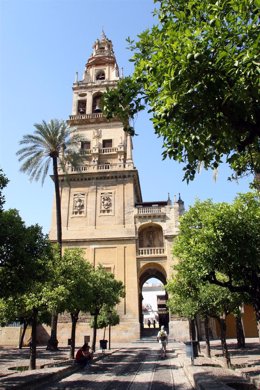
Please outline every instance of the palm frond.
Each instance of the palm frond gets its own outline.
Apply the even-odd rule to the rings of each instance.
[[[22,147],[17,152],[18,159],[22,164],[20,170],[28,174],[31,180],[34,180],[38,181],[42,176],[42,183],[43,183],[49,171],[51,159],[55,156],[61,161],[64,157],[63,151],[66,150],[66,155],[76,153],[76,148],[71,151],[71,144],[76,145],[76,142],[70,139],[70,130],[65,121],[61,121],[54,119],[48,123],[44,120],[40,123],[35,123],[34,126],[35,129],[33,134],[26,134],[19,143]]]

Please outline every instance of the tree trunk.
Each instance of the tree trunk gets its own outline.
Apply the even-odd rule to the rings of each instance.
[[[71,339],[70,354],[70,358],[74,360],[75,350],[76,327],[78,319],[78,316],[79,312],[75,313],[77,314],[71,313],[72,328],[71,326]]]
[[[259,341],[260,343],[260,302],[254,302],[253,306],[255,311],[256,318],[257,324],[258,335]]]
[[[194,320],[195,332],[195,337],[196,338],[192,339],[197,341],[197,345],[198,351],[200,354],[201,350],[199,341],[201,340],[199,328],[198,321],[198,316],[196,316]]]
[[[218,318],[219,323],[220,325],[221,337],[221,341],[223,356],[225,360],[224,361],[227,367],[230,368],[231,368],[231,362],[229,353],[226,340],[226,317],[225,314],[222,318]]]
[[[103,340],[105,340],[106,330],[106,325],[104,328],[103,336]]]
[[[94,320],[93,335],[92,347],[92,351],[95,352],[96,348],[96,340],[97,326],[98,310],[96,310],[94,316]]]
[[[206,353],[207,357],[211,357],[210,343],[209,332],[209,320],[208,316],[206,316],[204,321],[205,331],[206,347]]]
[[[257,275],[257,282],[256,293],[254,294],[256,298],[255,303],[254,301],[253,305],[255,311],[257,324],[258,335],[259,342],[260,344],[260,298],[259,300],[260,294],[260,281],[259,272]],[[255,174],[255,187],[260,194],[260,171],[256,169]]]
[[[33,309],[32,318],[32,329],[31,333],[30,352],[30,360],[29,369],[32,370],[36,369],[36,347],[37,329],[37,315],[38,313],[36,308]]]
[[[195,321],[196,320],[192,319],[189,322],[189,326],[190,340],[196,340],[196,336]]]
[[[51,324],[51,335],[47,345],[46,349],[52,351],[57,351],[58,349],[57,330],[58,315],[55,310],[52,311]]]
[[[28,324],[29,323],[25,320],[23,320],[23,328],[21,336],[19,342],[19,349],[22,349],[23,345],[24,338],[25,334]]]
[[[56,220],[57,238],[57,242],[59,246],[59,247],[60,259],[62,255],[62,231],[61,208],[61,201],[59,184],[58,165],[58,159],[54,155],[53,160],[53,173],[55,189],[56,211]],[[55,351],[59,350],[58,349],[57,330],[58,316],[55,310],[52,312],[51,327],[51,336],[49,340],[48,341],[47,350]]]
[[[59,183],[58,166],[58,162],[57,157],[53,157],[53,173],[55,189],[56,210],[56,218],[57,238],[57,242],[59,246],[60,250],[60,256],[62,253],[62,228],[61,209],[61,203],[60,190]]]
[[[109,351],[111,348],[111,324],[109,324]]]
[[[237,347],[240,348],[245,348],[245,338],[242,324],[241,315],[239,314],[235,316],[236,323],[236,327],[237,343]]]

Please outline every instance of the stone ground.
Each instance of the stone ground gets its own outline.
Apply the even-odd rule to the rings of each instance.
[[[246,339],[246,349],[237,349],[235,340],[229,340],[228,343],[233,369],[226,369],[221,354],[221,350],[219,341],[212,341],[211,344],[212,359],[205,357],[205,342],[200,342],[201,350],[193,365],[190,358],[186,353],[186,347],[184,343],[180,343],[170,340],[168,346],[169,354],[174,351],[174,363],[183,368],[186,375],[193,388],[201,390],[207,389],[214,390],[226,389],[245,390],[251,390],[255,389],[260,390],[260,344],[258,339]],[[46,351],[44,347],[37,347],[37,369],[32,371],[28,370],[29,354],[29,349],[25,348],[21,350],[15,348],[5,347],[0,347],[0,390],[15,389],[37,389],[40,385],[47,389],[49,383],[68,376],[79,370],[69,358],[69,351],[68,347],[62,347],[56,352],[52,352]],[[147,348],[156,349],[157,345],[154,340],[140,340],[134,343],[122,344],[113,344],[110,351],[106,350],[104,355],[115,354],[119,350],[127,348]],[[97,362],[104,357],[102,350],[98,350],[95,354],[95,359]],[[227,387],[227,384],[232,385],[232,387]]]

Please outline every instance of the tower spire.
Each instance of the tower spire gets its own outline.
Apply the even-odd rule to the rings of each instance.
[[[101,39],[102,40],[107,40],[107,37],[104,31],[104,29],[102,26]]]

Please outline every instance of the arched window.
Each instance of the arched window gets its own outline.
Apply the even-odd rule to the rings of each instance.
[[[78,108],[77,110],[78,114],[86,114],[86,100],[78,100]]]
[[[98,72],[97,70],[96,76],[96,80],[105,80],[105,74],[104,70],[99,70]]]
[[[102,112],[101,105],[101,99],[102,95],[103,94],[99,93],[93,96],[92,109],[92,113],[98,113]]]
[[[163,234],[161,226],[155,225],[150,225],[140,229],[138,236],[139,240],[139,248],[159,247],[163,247]]]

